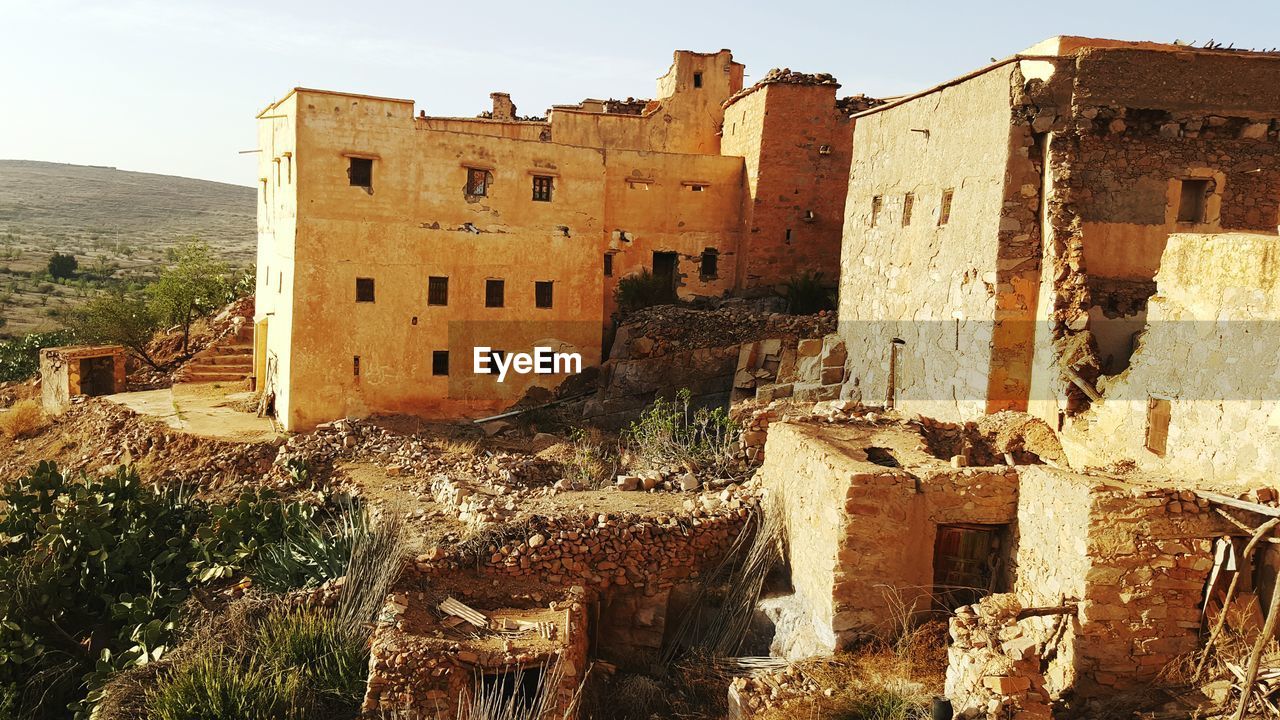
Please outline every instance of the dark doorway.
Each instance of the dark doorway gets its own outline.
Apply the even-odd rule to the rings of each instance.
[[[675,294],[678,259],[678,254],[674,252],[654,252],[652,273],[655,278],[662,278],[663,286],[673,298]]]
[[[481,676],[479,690],[484,701],[483,705],[496,711],[502,711],[509,709],[516,711],[512,716],[522,716],[530,711],[539,708],[539,699],[543,689],[543,669],[540,665],[526,668],[518,668],[505,672]]]
[[[935,603],[940,609],[950,612],[963,605],[971,604],[989,594],[1002,591],[1004,560],[1006,553],[1006,526],[1000,525],[938,525],[934,551],[934,591]]]
[[[115,390],[114,365],[115,361],[113,357],[88,358],[80,361],[80,390],[82,395],[96,396],[113,394]]]

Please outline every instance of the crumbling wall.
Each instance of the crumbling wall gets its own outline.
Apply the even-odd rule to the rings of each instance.
[[[1127,371],[1100,384],[1105,399],[1063,431],[1063,443],[1074,466],[1131,461],[1143,469],[1180,476],[1209,487],[1236,488],[1270,481],[1280,460],[1280,378],[1265,368],[1280,354],[1280,339],[1272,327],[1280,313],[1280,238],[1274,235],[1228,234],[1178,234],[1171,236],[1161,259],[1157,294],[1149,300],[1148,324]],[[1168,402],[1167,429],[1151,438],[1152,423],[1162,423],[1149,409],[1153,400]]]
[[[1002,525],[1013,521],[1017,494],[1017,474],[1010,468],[953,468],[925,454],[919,436],[906,430],[775,422],[769,429],[765,461],[760,472],[766,491],[781,505],[787,537],[793,596],[768,599],[762,604],[778,626],[773,650],[791,658],[832,651],[862,634],[884,631],[903,618],[894,617],[898,602],[910,613],[932,609],[934,543],[937,525],[964,523]],[[902,467],[891,468],[871,460],[866,448],[887,446]]]
[[[1208,504],[1186,489],[1134,486],[1103,477],[1072,473],[1043,466],[1020,467],[1016,597],[1022,607],[1076,605],[1076,613],[1029,618],[1020,624],[1026,637],[1033,641],[1044,671],[1044,688],[1053,697],[1097,698],[1150,683],[1171,661],[1195,648],[1199,640],[1201,592],[1212,564],[1211,539],[1229,529],[1208,511]]]
[[[850,382],[858,382],[866,403],[883,403],[891,394],[901,409],[944,420],[966,420],[985,412],[992,383],[1004,386],[1007,379],[992,373],[993,349],[999,336],[994,323],[1020,301],[1001,297],[1025,292],[1012,284],[1010,274],[1024,264],[1001,249],[1002,238],[1019,238],[1018,246],[1030,245],[1034,212],[1023,218],[1023,208],[1036,206],[1036,183],[1006,180],[1014,157],[1029,157],[1030,135],[1012,134],[1011,87],[1017,72],[1006,65],[959,84],[858,117],[844,223],[840,291],[840,331],[850,352]],[[910,222],[904,217],[907,193],[912,197]],[[1005,219],[1006,200],[1019,212]]]

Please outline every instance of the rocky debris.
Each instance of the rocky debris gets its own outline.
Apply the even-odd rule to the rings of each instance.
[[[96,398],[79,398],[59,419],[58,426],[81,436],[85,442],[61,452],[57,462],[63,470],[112,471],[115,466],[145,461],[148,467],[146,480],[156,484],[181,483],[198,488],[205,493],[223,494],[236,493],[247,487],[260,487],[263,476],[270,473],[277,448],[269,443],[227,442],[185,434],[114,403]],[[15,444],[9,458],[0,465],[0,477],[16,477],[25,473],[34,458],[29,463],[20,442]]]
[[[794,342],[802,338],[819,338],[834,331],[836,322],[834,313],[822,313],[814,315],[792,315],[776,312],[760,312],[748,306],[727,304],[713,310],[700,310],[674,305],[657,306],[637,311],[629,316],[616,335],[609,360],[652,358],[702,348],[724,347],[772,339],[782,339]]]
[[[764,451],[770,424],[777,421],[796,422],[822,422],[826,423],[865,422],[874,423],[882,418],[882,414],[874,409],[866,408],[851,400],[828,400],[809,404],[788,400],[773,400],[765,404],[758,401],[749,401],[734,407],[734,417],[743,429],[738,443],[740,455],[749,465],[758,465],[764,462]]]
[[[759,670],[746,677],[736,677],[731,681],[729,691],[730,716],[745,719],[766,711],[819,695],[832,696],[836,689],[823,687],[811,676],[794,664],[771,670]]]
[[[846,377],[845,364],[848,354],[844,342],[837,334],[830,334],[822,338],[804,338],[792,345],[771,340],[751,345],[743,345],[740,353],[738,373],[735,377],[735,395],[745,396],[753,392],[757,400],[767,403],[777,399],[792,398],[799,402],[811,402],[833,400],[842,396]]]
[[[845,114],[850,116],[881,105],[886,104],[886,100],[869,97],[864,94],[860,94],[837,99],[836,104],[837,109]]]
[[[604,113],[609,114],[642,115],[647,106],[652,101],[644,99],[638,99],[629,97],[624,100],[610,99],[604,101]]]
[[[952,701],[957,718],[1019,717],[1028,720],[1051,720],[1053,715],[1041,668],[1042,653],[1056,646],[1056,635],[1034,636],[1029,628],[1018,623],[1018,613],[1023,609],[1014,594],[996,594],[984,598],[975,604],[959,608],[950,621],[951,644],[948,648],[948,665],[946,679],[946,694]]]

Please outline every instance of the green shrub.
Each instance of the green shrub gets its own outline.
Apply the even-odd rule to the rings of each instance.
[[[267,493],[247,494],[230,507],[213,506],[195,499],[187,489],[146,487],[133,469],[121,468],[107,476],[70,476],[46,461],[0,491],[4,514],[0,518],[0,686],[14,691],[0,698],[18,696],[19,716],[26,718],[62,718],[69,706],[82,711],[98,699],[98,690],[115,671],[160,660],[171,647],[184,602],[193,586],[256,570],[260,551],[310,526],[317,510],[299,503],[286,503]]]
[[[148,717],[152,720],[268,720],[303,720],[308,717],[301,702],[301,677],[296,673],[280,673],[270,666],[254,661],[242,663],[227,657],[219,649],[210,649],[161,680],[152,692],[147,693]]]
[[[353,711],[363,694],[368,673],[369,650],[360,632],[353,633],[351,628],[330,612],[311,610],[285,610],[271,613],[257,629],[257,653],[262,662],[280,672],[296,672],[308,690],[326,699],[352,705]]]
[[[70,254],[55,253],[49,259],[47,268],[49,276],[53,278],[70,278],[74,276],[78,267],[78,262],[74,255]]]
[[[673,303],[676,298],[671,279],[663,276],[655,276],[647,268],[619,279],[615,292],[615,298],[618,308],[624,311],[632,311],[652,306]]]
[[[272,592],[281,592],[300,587],[313,587],[344,575],[357,536],[367,531],[366,517],[363,511],[348,503],[331,519],[312,516],[305,519],[292,517],[283,529],[283,537],[278,541],[261,547],[253,573],[254,580],[260,586]]]
[[[786,282],[786,289],[787,313],[795,315],[805,315],[814,314],[820,311],[834,309],[835,298],[833,291],[824,285],[822,281],[822,273],[818,272],[806,271],[805,273],[794,276]]]
[[[722,474],[728,471],[733,462],[738,431],[737,424],[730,418],[726,409],[722,407],[713,410],[703,407],[695,409],[691,406],[691,393],[687,388],[678,392],[674,401],[659,397],[629,427],[626,434],[629,445],[641,460],[652,466],[690,465],[698,469]]]
[[[0,382],[25,380],[35,375],[39,369],[39,352],[41,348],[63,346],[73,341],[73,334],[68,330],[29,334],[19,339],[0,342]]]

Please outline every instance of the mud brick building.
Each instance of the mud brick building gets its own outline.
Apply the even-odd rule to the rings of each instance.
[[[1256,363],[1273,359],[1277,335],[1261,330],[1275,319],[1279,289],[1274,274],[1280,185],[1280,57],[1274,54],[1059,36],[955,80],[854,115],[857,124],[845,217],[839,320],[850,352],[853,395],[931,417],[961,421],[1006,408],[1029,411],[1060,431],[1073,462],[1128,459],[1152,470],[1186,472],[1216,483],[1246,482],[1275,462],[1280,382]],[[1223,427],[1234,432],[1231,443],[1221,443]]]
[[[534,383],[555,384],[564,376],[520,375],[498,384],[493,376],[473,375],[473,345],[515,354],[539,345],[581,354],[584,366],[598,364],[618,280],[645,269],[666,280],[679,298],[762,292],[804,271],[823,271],[834,283],[851,146],[850,109],[868,104],[864,98],[838,104],[832,77],[776,71],[744,90],[742,65],[724,50],[713,53],[679,52],[649,101],[590,100],[551,108],[547,118],[521,118],[507,93],[493,93],[493,109],[478,118],[429,117],[410,101],[297,88],[259,114],[259,232],[255,375],[287,429],[304,429],[335,418],[390,411],[454,418],[507,406]]]

